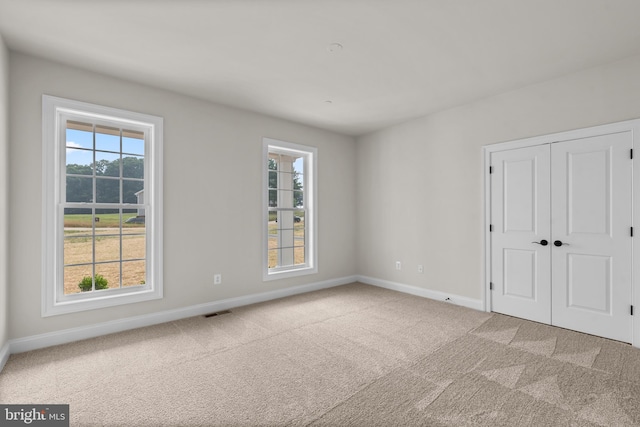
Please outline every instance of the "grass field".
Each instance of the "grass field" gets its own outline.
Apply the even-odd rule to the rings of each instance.
[[[95,240],[93,236],[92,226],[94,222],[92,215],[74,214],[65,216],[64,221],[65,228],[64,253],[64,264],[92,263],[95,251],[95,262],[107,262],[95,265],[95,273],[101,275],[107,279],[109,288],[119,288],[122,278],[122,286],[130,286],[144,283],[146,270],[145,261],[127,261],[135,259],[144,259],[146,255],[145,238],[145,224],[128,224],[124,222],[128,218],[137,215],[133,214],[123,214],[123,228],[120,230],[120,219],[118,214],[103,214],[95,215],[101,220],[95,223]],[[92,265],[70,266],[64,268],[64,294],[80,293],[79,284],[83,277],[92,275]]]
[[[120,223],[120,214],[97,214],[96,217],[99,221],[95,221],[93,216],[90,214],[66,214],[64,217],[64,224],[65,228],[83,228],[92,227],[92,224],[95,223],[96,228],[108,228],[119,227]],[[136,217],[136,213],[124,213],[122,216],[122,222],[123,228],[144,228],[145,224],[126,223],[126,220],[133,217]]]

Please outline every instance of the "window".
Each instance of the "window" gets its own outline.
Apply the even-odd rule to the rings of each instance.
[[[316,244],[315,234],[316,226],[315,191],[316,149],[286,142],[265,138],[263,142],[264,146],[264,225],[263,232],[265,237],[264,254],[264,279],[268,280],[313,273],[317,273]]]
[[[44,95],[43,100],[43,225],[44,233],[42,315],[47,316],[162,298],[162,140],[163,118],[58,98]]]

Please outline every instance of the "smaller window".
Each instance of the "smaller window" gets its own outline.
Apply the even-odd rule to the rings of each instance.
[[[316,196],[315,192],[316,148],[264,138],[264,175],[263,179],[264,203],[263,233],[265,237],[264,252],[264,279],[269,280],[306,274],[317,273],[316,240]]]

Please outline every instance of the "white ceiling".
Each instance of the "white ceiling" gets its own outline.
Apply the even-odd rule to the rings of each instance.
[[[347,134],[359,135],[436,111],[640,53],[640,0],[0,0],[0,32],[9,48],[91,70],[176,91],[196,97]],[[343,44],[342,51],[331,53],[327,47],[332,43]]]

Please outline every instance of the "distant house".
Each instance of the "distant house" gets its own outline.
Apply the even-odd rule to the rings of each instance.
[[[135,194],[137,198],[137,204],[144,204],[144,189],[143,189],[139,191],[135,193]],[[141,217],[145,217],[145,212],[144,208],[138,208],[137,216]]]

